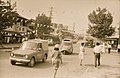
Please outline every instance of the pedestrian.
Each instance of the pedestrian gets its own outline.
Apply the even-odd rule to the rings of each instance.
[[[105,53],[106,53],[107,45],[107,44],[103,42],[102,47],[102,52]]]
[[[52,58],[52,64],[54,67],[54,78],[56,77],[57,70],[58,70],[60,62],[62,62],[62,55],[60,51],[59,50],[58,46],[55,46],[54,50],[51,56]]]
[[[59,48],[60,51],[60,44],[56,44],[55,47],[55,48]],[[62,59],[62,55],[60,59],[61,65],[63,63]],[[61,55],[63,54],[59,51],[61,54]]]
[[[120,52],[120,44],[118,44],[117,51],[119,54]]]
[[[108,44],[108,53],[109,55],[111,51],[111,47],[112,48],[110,44]]]
[[[95,67],[100,66],[100,55],[102,51],[100,45],[100,43],[96,43],[96,45],[93,50],[95,58]],[[98,61],[98,65],[97,63]]]
[[[81,43],[80,48],[79,56],[80,60],[80,64],[81,66],[84,58],[85,49],[84,44],[85,43]]]

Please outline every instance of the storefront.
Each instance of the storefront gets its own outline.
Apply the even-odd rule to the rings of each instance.
[[[114,48],[116,50],[118,46],[118,38],[107,38],[105,39],[107,43],[111,44],[113,50]]]

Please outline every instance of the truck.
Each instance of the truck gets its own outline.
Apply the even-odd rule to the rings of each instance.
[[[10,62],[13,66],[14,65],[18,62],[21,63],[26,63],[28,66],[33,67],[34,66],[36,62],[42,61],[43,63],[46,62],[48,55],[48,41],[47,40],[35,39],[30,39],[32,40],[25,41],[23,42],[19,49],[15,50],[13,50],[10,54]]]

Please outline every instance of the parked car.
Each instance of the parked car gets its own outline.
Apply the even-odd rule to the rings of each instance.
[[[73,43],[71,39],[64,39],[61,44],[60,49],[60,51],[64,54],[72,54],[73,52]]]
[[[28,66],[32,67],[36,64],[35,63],[39,61],[46,62],[48,55],[48,41],[47,40],[35,39],[31,39],[33,40],[24,41],[19,49],[15,50],[12,51],[10,55],[10,61],[12,65],[15,65],[17,61],[18,62],[23,63],[27,63],[28,65]]]

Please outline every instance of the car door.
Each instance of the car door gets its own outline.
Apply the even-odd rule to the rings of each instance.
[[[40,43],[38,43],[37,48],[37,60],[41,60],[43,55],[42,50],[42,44]]]

